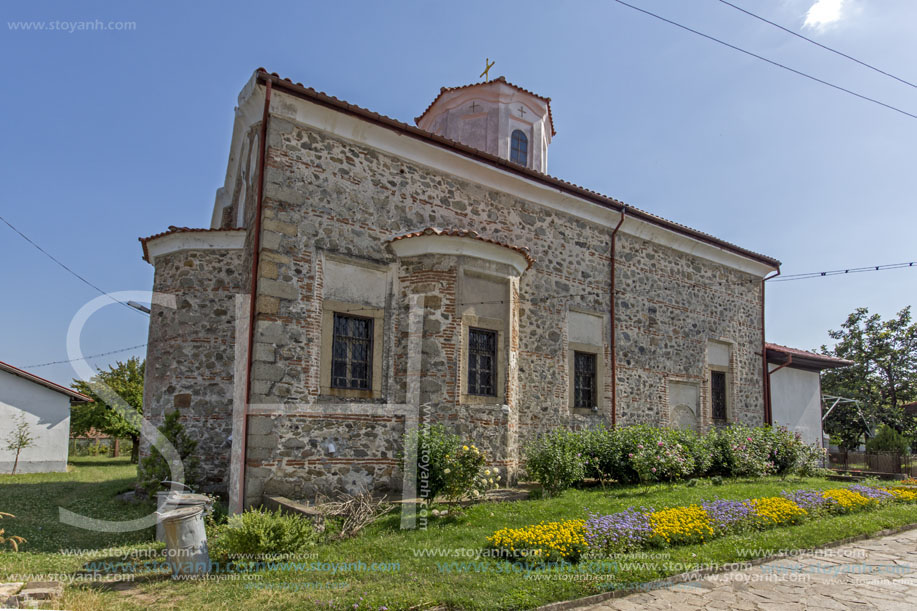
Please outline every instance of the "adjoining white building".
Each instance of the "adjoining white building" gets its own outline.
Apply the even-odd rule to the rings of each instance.
[[[70,405],[76,403],[92,402],[90,397],[0,361],[0,473],[10,473],[16,457],[15,451],[6,449],[9,437],[17,427],[19,422],[25,420],[34,444],[21,450],[16,473],[28,473],[66,471],[70,424]]]
[[[800,433],[805,442],[823,447],[820,372],[825,369],[852,366],[851,361],[804,351],[767,342],[765,346],[769,370],[770,385],[770,406],[772,422],[775,426],[786,426],[789,430]]]

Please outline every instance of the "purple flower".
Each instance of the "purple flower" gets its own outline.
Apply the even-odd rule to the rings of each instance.
[[[803,489],[791,492],[783,491],[782,496],[794,502],[803,509],[807,511],[817,510],[829,504],[837,503],[832,499],[825,498],[820,491]]]
[[[702,502],[702,506],[705,510],[710,518],[715,530],[721,533],[739,526],[751,513],[751,509],[745,501],[740,501],[720,499],[714,499],[714,500]]]
[[[653,508],[635,508],[631,507],[624,511],[608,515],[591,514],[584,526],[586,540],[590,547],[608,551],[636,548],[640,548],[653,532],[649,522],[649,514],[653,512]]]
[[[878,501],[882,501],[894,497],[891,493],[864,485],[852,485],[847,487],[852,491],[857,493],[867,498],[873,499]]]

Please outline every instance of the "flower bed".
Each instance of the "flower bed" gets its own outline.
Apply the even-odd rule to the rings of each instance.
[[[846,488],[784,492],[782,496],[735,500],[716,499],[692,505],[657,509],[642,507],[607,515],[591,514],[587,520],[579,519],[538,524],[516,529],[500,529],[487,539],[488,543],[501,557],[514,561],[539,562],[576,561],[586,552],[593,556],[602,556],[645,548],[705,542],[716,537],[742,532],[797,524],[811,518],[873,509],[883,504],[898,502],[917,503],[917,491],[901,488],[883,488],[857,485]]]

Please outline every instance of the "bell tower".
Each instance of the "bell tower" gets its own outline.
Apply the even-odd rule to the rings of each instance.
[[[541,96],[508,82],[501,76],[492,80],[451,88],[443,87],[437,97],[423,113],[415,119],[416,124],[422,129],[546,174],[548,145],[555,134],[549,98]]]

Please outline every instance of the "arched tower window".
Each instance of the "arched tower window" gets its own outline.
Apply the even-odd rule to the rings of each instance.
[[[525,166],[527,165],[528,157],[528,138],[522,131],[517,129],[512,132],[511,139],[511,151],[510,160],[515,163]]]

